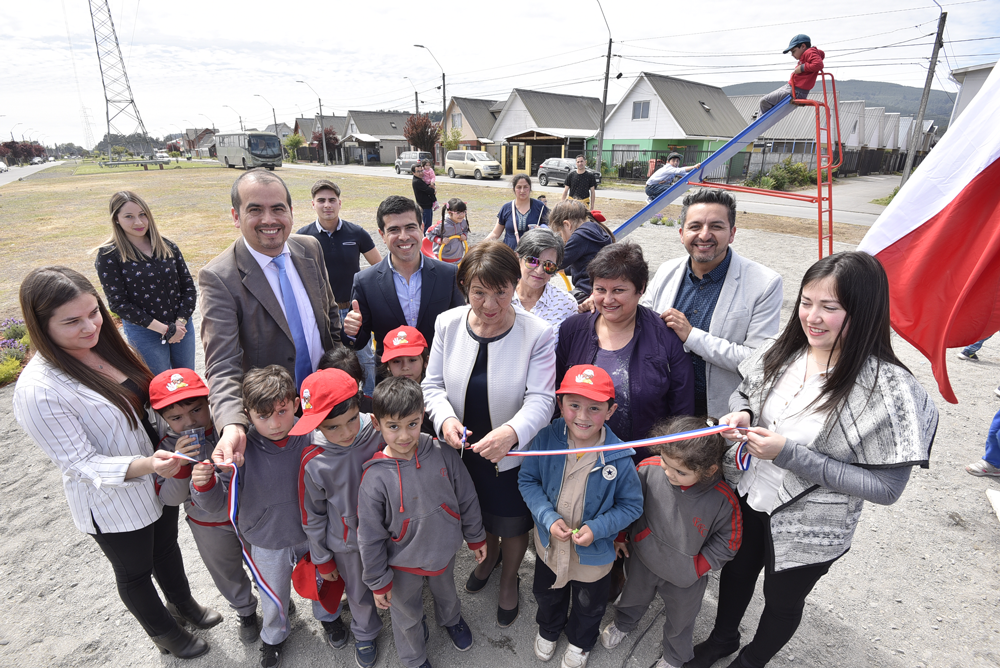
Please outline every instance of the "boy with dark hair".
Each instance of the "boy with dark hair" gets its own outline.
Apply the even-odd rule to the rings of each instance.
[[[358,498],[359,538],[364,582],[372,589],[377,607],[390,610],[397,653],[404,668],[430,668],[426,650],[428,632],[423,611],[422,589],[425,578],[434,598],[435,620],[447,630],[456,648],[464,652],[473,646],[472,633],[462,617],[454,579],[455,554],[465,539],[479,563],[485,558],[485,533],[474,485],[457,452],[420,431],[425,407],[420,385],[406,377],[392,377],[375,386],[372,423],[381,434],[385,447],[365,464]]]
[[[364,465],[378,450],[382,441],[369,415],[359,411],[361,396],[356,380],[340,369],[325,369],[308,376],[301,388],[303,415],[289,434],[296,435],[312,433],[313,444],[304,449],[299,472],[299,495],[302,525],[309,542],[310,559],[323,579],[327,581],[342,579],[352,617],[351,628],[355,638],[355,659],[359,668],[371,668],[377,661],[376,639],[383,626],[372,593],[363,582],[361,557],[358,546],[358,493]],[[340,636],[327,633],[327,641],[335,648],[343,647],[348,640],[345,628]],[[343,625],[338,616],[337,622],[343,630]]]
[[[175,506],[184,505],[187,521],[202,559],[219,591],[240,617],[239,636],[244,643],[254,642],[259,634],[256,612],[257,601],[253,594],[252,585],[244,570],[240,543],[225,511],[209,512],[192,504],[190,486],[193,464],[187,464],[171,479],[155,478],[158,495],[165,505]],[[218,438],[214,427],[207,397],[208,389],[201,378],[191,369],[177,368],[162,372],[153,378],[149,387],[150,405],[157,414],[158,449],[177,452],[202,461],[210,458]],[[190,621],[197,628],[207,629],[222,621],[222,615],[200,606],[188,609],[175,608],[170,602],[166,606],[181,626]]]
[[[810,90],[814,87],[818,73],[823,69],[825,53],[812,45],[809,36],[804,34],[799,34],[792,38],[788,46],[782,53],[790,53],[798,62],[791,75],[791,84],[786,83],[778,89],[762,97],[760,101],[760,112],[765,113],[786,97],[793,94],[794,85],[794,99],[806,99]]]
[[[263,628],[260,633],[262,640],[260,665],[264,668],[277,668],[282,664],[284,642],[291,629],[287,621],[293,567],[310,548],[302,527],[298,501],[298,476],[302,451],[310,444],[310,437],[289,435],[296,421],[295,414],[298,403],[295,382],[287,370],[277,364],[249,370],[242,381],[242,399],[251,427],[248,433],[243,465],[239,469],[239,530],[250,547],[251,556],[261,576],[280,600],[286,618],[283,622],[278,608],[268,596],[262,597]],[[223,479],[221,485],[210,462],[195,465],[192,477],[193,500],[198,506],[217,513],[226,508],[230,480]],[[313,615],[321,621],[327,634],[347,634],[337,615],[326,610],[317,600],[313,605]]]

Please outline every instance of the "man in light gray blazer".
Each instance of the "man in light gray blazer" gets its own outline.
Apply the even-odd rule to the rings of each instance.
[[[782,279],[775,271],[742,257],[729,247],[735,237],[736,202],[731,194],[722,190],[705,188],[686,195],[682,203],[680,238],[689,256],[668,261],[658,269],[640,303],[658,312],[666,324],[677,333],[695,365],[695,413],[719,417],[729,412],[729,398],[739,384],[738,364],[766,339],[777,335],[783,296]]]
[[[234,457],[241,464],[248,421],[243,409],[241,386],[242,375],[251,368],[279,364],[296,377],[298,348],[308,356],[308,365],[314,372],[323,353],[340,342],[340,320],[338,306],[331,289],[321,246],[317,240],[305,235],[291,235],[293,222],[291,197],[282,179],[266,171],[254,169],[244,173],[235,182],[231,193],[233,221],[242,236],[199,271],[201,306],[201,337],[205,352],[205,370],[214,422],[222,432],[214,457],[221,462]],[[298,347],[285,310],[294,302],[302,338]],[[282,282],[292,294],[283,297]]]

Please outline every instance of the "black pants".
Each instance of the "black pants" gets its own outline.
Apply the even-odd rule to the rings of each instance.
[[[191,593],[184,569],[181,552],[177,542],[179,509],[175,506],[164,506],[161,518],[152,524],[137,530],[118,533],[99,533],[93,536],[113,567],[119,595],[124,604],[151,637],[166,634],[175,628],[176,624],[162,602],[151,580],[151,575],[155,577],[167,600],[175,604],[183,604],[191,599]]]
[[[741,656],[745,665],[763,668],[770,660],[793,636],[801,620],[805,599],[819,579],[829,571],[832,561],[779,572],[771,572],[770,568],[765,570],[763,591],[765,604],[755,636]],[[715,642],[728,643],[740,640],[739,625],[753,596],[757,579],[765,564],[769,542],[768,515],[750,508],[745,497],[740,497],[743,525],[742,543],[735,557],[723,567],[721,572],[717,615],[712,637]]]
[[[555,574],[538,555],[535,562],[535,570],[532,590],[538,605],[536,618],[542,638],[554,642],[558,640],[560,633],[564,630],[570,643],[587,651],[592,650],[598,640],[600,623],[605,613],[612,577],[610,572],[598,581],[590,583],[571,581],[561,589],[550,589],[557,579]]]

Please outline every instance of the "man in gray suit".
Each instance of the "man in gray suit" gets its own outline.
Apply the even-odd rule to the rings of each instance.
[[[736,201],[731,194],[722,190],[706,188],[685,195],[682,208],[680,238],[689,256],[668,261],[658,269],[640,303],[655,310],[682,341],[694,364],[695,374],[695,409],[697,414],[721,417],[729,412],[729,397],[739,384],[738,364],[766,339],[777,336],[783,295],[782,279],[776,272],[738,255],[730,246],[735,238]]]
[[[277,364],[286,368],[300,385],[305,376],[315,370],[322,353],[340,343],[340,320],[338,306],[331,289],[322,249],[317,239],[303,235],[292,235],[293,215],[290,192],[279,177],[259,168],[243,173],[233,184],[231,193],[233,222],[242,236],[199,271],[201,307],[201,337],[205,352],[205,371],[210,392],[209,397],[216,428],[223,430],[213,458],[220,462],[234,459],[241,464],[248,421],[243,409],[240,384],[243,374],[251,368]]]

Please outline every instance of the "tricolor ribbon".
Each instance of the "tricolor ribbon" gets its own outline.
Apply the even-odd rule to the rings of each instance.
[[[243,540],[237,523],[238,509],[238,469],[234,463],[214,465],[217,467],[230,467],[233,473],[228,492],[228,516],[240,543],[243,559],[250,571],[252,576],[260,591],[264,593],[277,607],[282,625],[281,630],[285,631],[288,627],[288,619],[283,605],[280,598],[271,588],[261,574]],[[187,460],[196,464],[204,463],[178,452],[173,452],[171,457]]]
[[[739,469],[745,471],[749,469],[750,465],[751,456],[747,449],[747,441],[741,441],[737,446],[735,453],[736,464]]]
[[[720,433],[733,429],[745,429],[733,427],[727,424],[721,424],[715,426],[694,430],[611,445],[582,448],[554,450],[539,450],[511,451],[505,456],[516,456],[521,457],[536,456],[579,454],[594,452],[603,452],[646,447],[667,443],[681,441]]]

